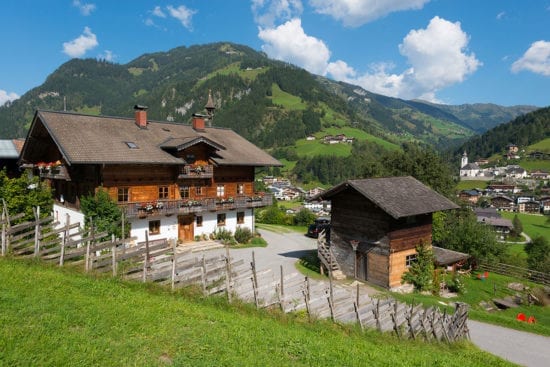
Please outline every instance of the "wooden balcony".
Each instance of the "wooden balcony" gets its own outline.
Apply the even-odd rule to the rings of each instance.
[[[40,168],[39,172],[41,178],[53,179],[64,180],[71,180],[71,179],[66,166],[62,165],[59,166],[47,168]]]
[[[213,178],[213,165],[186,165],[181,167],[178,174],[178,179],[207,178]]]
[[[160,200],[148,202],[131,202],[122,204],[118,204],[123,209],[127,218],[145,218],[149,216],[168,215],[177,215],[199,213],[209,211],[234,210],[237,209],[261,207],[271,205],[273,201],[272,195],[262,193],[250,197],[246,196],[240,196],[233,198],[227,198],[223,199],[217,198],[207,198],[199,200]]]

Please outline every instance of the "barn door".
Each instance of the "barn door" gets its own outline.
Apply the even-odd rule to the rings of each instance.
[[[178,216],[178,239],[182,242],[189,242],[194,240],[194,215],[187,215],[185,216]]]

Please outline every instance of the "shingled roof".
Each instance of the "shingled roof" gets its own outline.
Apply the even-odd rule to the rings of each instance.
[[[219,165],[268,166],[281,166],[280,162],[230,129],[214,127],[207,127],[200,131],[187,124],[153,121],[147,121],[146,129],[138,127],[133,118],[95,116],[72,113],[39,110],[35,114],[28,136],[28,143],[24,148],[23,157],[33,157],[39,153],[40,148],[36,143],[50,136],[68,164],[180,164],[185,163],[182,159],[172,155],[166,149],[181,149],[196,143],[205,143],[216,149],[216,155],[210,159]]]
[[[330,198],[345,190],[355,190],[382,209],[384,211],[396,219],[416,215],[431,213],[438,211],[459,208],[457,205],[420,182],[414,178],[409,176],[402,177],[393,177],[350,180],[344,182],[313,198],[314,199],[330,200]]]

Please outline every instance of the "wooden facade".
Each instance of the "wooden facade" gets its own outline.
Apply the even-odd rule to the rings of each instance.
[[[368,180],[351,180],[315,197],[319,199],[332,200],[330,247],[340,269],[345,275],[362,279],[387,288],[394,288],[400,286],[403,273],[407,271],[416,254],[416,246],[422,242],[431,245],[432,239],[432,212],[439,210],[457,208],[457,206],[410,177],[398,178],[369,179],[375,183]],[[421,189],[421,194],[416,198],[412,193],[418,194]],[[421,200],[416,208],[415,200]],[[432,199],[432,203],[424,201]]]
[[[29,142],[23,150],[22,161],[35,167],[35,172],[52,185],[57,210],[80,210],[80,199],[101,189],[106,190],[112,200],[120,206],[133,230],[147,231],[155,238],[176,238],[181,242],[186,242],[212,233],[222,227],[234,232],[237,226],[253,226],[254,208],[271,205],[272,195],[254,191],[255,167],[276,166],[280,163],[229,129],[205,128],[203,118],[188,125],[147,121],[143,111],[136,115],[136,120],[38,111],[29,132]],[[79,136],[76,132],[79,128],[83,132]]]

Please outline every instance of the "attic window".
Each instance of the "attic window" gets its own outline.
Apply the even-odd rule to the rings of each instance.
[[[131,149],[139,149],[138,145],[136,143],[128,141],[125,142],[127,146]]]
[[[162,130],[168,132],[172,131],[171,130],[167,128],[164,128],[163,126]]]

